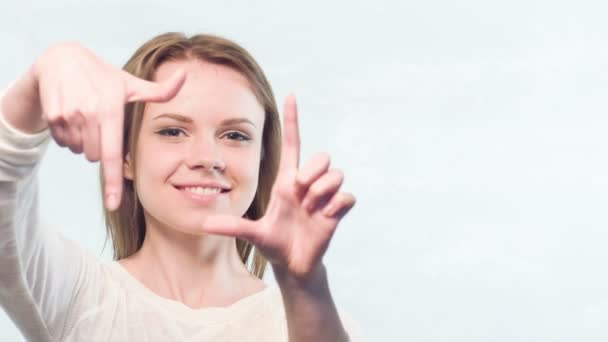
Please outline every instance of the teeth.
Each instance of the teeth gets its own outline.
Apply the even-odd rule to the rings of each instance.
[[[187,187],[183,189],[185,190],[195,194],[202,195],[206,195],[220,193],[222,189],[218,188],[196,187]]]

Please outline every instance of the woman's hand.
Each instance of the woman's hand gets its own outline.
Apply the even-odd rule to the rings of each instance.
[[[316,155],[300,169],[299,165],[300,142],[297,118],[297,109],[294,96],[289,96],[285,103],[283,141],[279,172],[271,193],[270,201],[265,216],[255,221],[227,215],[216,215],[208,217],[202,224],[203,232],[237,237],[251,242],[268,258],[276,274],[289,275],[291,279],[306,282],[323,272],[322,258],[341,219],[355,204],[355,196],[339,191],[343,181],[343,175],[341,171],[329,168],[329,157],[324,154]]]
[[[184,83],[185,77],[184,72],[178,72],[168,81],[160,83],[146,81],[138,78],[101,60],[86,48],[74,43],[62,43],[49,48],[33,66],[32,71],[38,91],[38,99],[42,119],[47,123],[53,137],[60,146],[66,147],[75,153],[84,153],[88,161],[101,161],[105,186],[104,193],[107,207],[112,210],[119,206],[122,189],[122,181],[123,157],[122,153],[123,139],[124,107],[125,103],[135,101],[157,102],[167,101],[174,97]]]

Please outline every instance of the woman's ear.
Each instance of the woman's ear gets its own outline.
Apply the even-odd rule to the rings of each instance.
[[[123,164],[123,171],[124,177],[132,181],[133,181],[134,177],[133,172],[132,161],[131,163],[130,153],[127,153],[125,160]]]

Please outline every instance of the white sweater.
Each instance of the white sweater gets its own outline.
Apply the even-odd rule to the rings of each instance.
[[[182,303],[158,296],[133,277],[117,262],[103,262],[57,232],[42,226],[39,219],[37,175],[41,159],[51,137],[48,130],[35,134],[26,134],[11,127],[0,112],[0,304],[28,340],[45,342],[50,341],[121,341],[287,341],[287,325],[280,290],[275,286],[269,286],[263,291],[242,299],[230,306],[192,309]]]

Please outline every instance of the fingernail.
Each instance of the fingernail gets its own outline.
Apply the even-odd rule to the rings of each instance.
[[[112,211],[116,209],[118,205],[118,200],[116,194],[110,194],[107,196],[106,203],[108,210]]]

